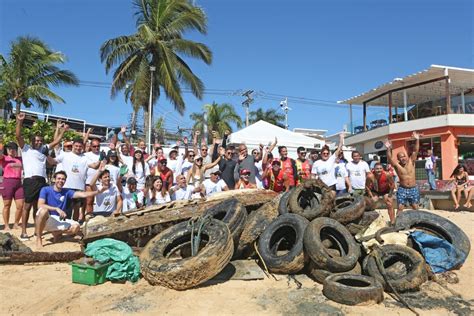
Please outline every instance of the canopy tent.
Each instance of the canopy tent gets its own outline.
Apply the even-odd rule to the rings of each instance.
[[[261,120],[253,124],[234,133],[229,136],[228,143],[236,145],[243,143],[245,143],[249,149],[258,148],[260,143],[267,146],[271,143],[273,143],[276,137],[278,141],[277,146],[286,146],[290,157],[296,158],[296,149],[301,146],[310,149],[315,149],[319,150],[324,146],[325,142],[322,140],[310,137],[281,128],[262,120]],[[278,153],[276,148],[273,152],[274,155]]]

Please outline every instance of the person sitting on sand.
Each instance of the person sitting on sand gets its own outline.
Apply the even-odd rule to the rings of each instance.
[[[413,132],[413,136],[416,141],[414,150],[409,158],[405,151],[402,151],[397,154],[397,160],[393,159],[391,142],[387,140],[385,143],[387,150],[387,157],[388,161],[395,169],[399,177],[399,186],[397,192],[398,214],[403,211],[404,207],[409,205],[416,210],[420,201],[420,195],[418,187],[416,186],[415,167],[415,161],[416,161],[419,149],[419,142],[420,134]]]
[[[44,230],[53,233],[54,241],[55,242],[60,238],[62,234],[75,235],[79,233],[80,227],[79,223],[69,218],[65,211],[67,208],[68,203],[71,203],[73,199],[93,197],[102,192],[99,191],[82,192],[63,188],[67,178],[67,173],[63,171],[59,171],[54,174],[54,185],[43,187],[40,192],[39,196],[38,205],[39,209],[36,216],[35,226],[36,238],[36,244],[40,249],[42,246],[42,234]]]
[[[466,202],[463,206],[466,208],[470,208],[472,205],[470,202],[474,189],[473,187],[469,185],[469,176],[466,169],[463,165],[459,164],[454,170],[451,176],[452,181],[455,186],[451,191],[451,195],[455,205],[455,211],[458,211],[460,207],[459,203],[461,199],[461,192],[464,192],[466,198]]]

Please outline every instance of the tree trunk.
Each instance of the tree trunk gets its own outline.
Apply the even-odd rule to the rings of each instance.
[[[147,145],[151,143],[151,141],[148,136],[149,118],[150,113],[149,112],[148,106],[144,107],[144,127],[145,141]]]

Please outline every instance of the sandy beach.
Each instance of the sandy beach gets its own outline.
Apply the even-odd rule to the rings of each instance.
[[[201,315],[228,315],[235,314],[274,315],[297,314],[306,315],[323,314],[340,315],[344,314],[359,315],[408,315],[412,313],[385,293],[385,301],[378,305],[354,307],[341,305],[330,301],[322,295],[322,286],[302,274],[295,277],[302,285],[299,290],[296,282],[285,275],[276,275],[277,280],[270,278],[253,281],[238,281],[232,280],[220,283],[211,281],[197,288],[180,292],[160,287],[152,287],[143,278],[136,283],[116,284],[108,282],[102,285],[88,286],[71,283],[71,266],[65,263],[50,264],[0,265],[0,300],[2,304],[1,314],[21,315],[27,314],[161,314],[180,315],[184,314]],[[459,278],[459,283],[443,286],[431,281],[424,284],[421,291],[404,295],[408,302],[422,315],[472,315],[474,275],[474,261],[471,248],[471,254],[461,269],[454,271]],[[474,235],[474,218],[472,213],[463,212],[457,213],[441,211],[433,211],[437,214],[446,217],[461,227],[471,239]],[[43,251],[72,251],[80,249],[79,243],[68,238],[57,244],[51,244],[51,235],[46,234]],[[24,243],[35,250],[34,238]],[[20,230],[13,230],[14,235],[20,236]],[[33,234],[32,224],[27,233]],[[0,200],[0,209],[4,208]]]

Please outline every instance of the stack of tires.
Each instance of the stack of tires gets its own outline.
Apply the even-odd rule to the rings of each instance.
[[[284,193],[257,209],[249,212],[238,200],[231,198],[208,209],[201,218],[176,224],[158,235],[147,244],[140,257],[143,276],[153,285],[160,285],[179,290],[183,290],[200,285],[220,273],[232,259],[258,258],[263,268],[272,273],[287,274],[306,273],[315,281],[323,284],[323,294],[340,303],[353,305],[360,304],[378,303],[383,301],[383,291],[400,292],[417,290],[428,277],[425,260],[419,252],[410,245],[383,245],[367,256],[353,235],[366,228],[379,216],[363,197],[346,195],[336,198],[333,192],[319,180],[310,180]],[[457,226],[445,219],[430,213],[421,211],[405,211],[397,219],[395,227],[401,229],[419,229],[445,239],[467,254],[470,249],[469,239]]]

